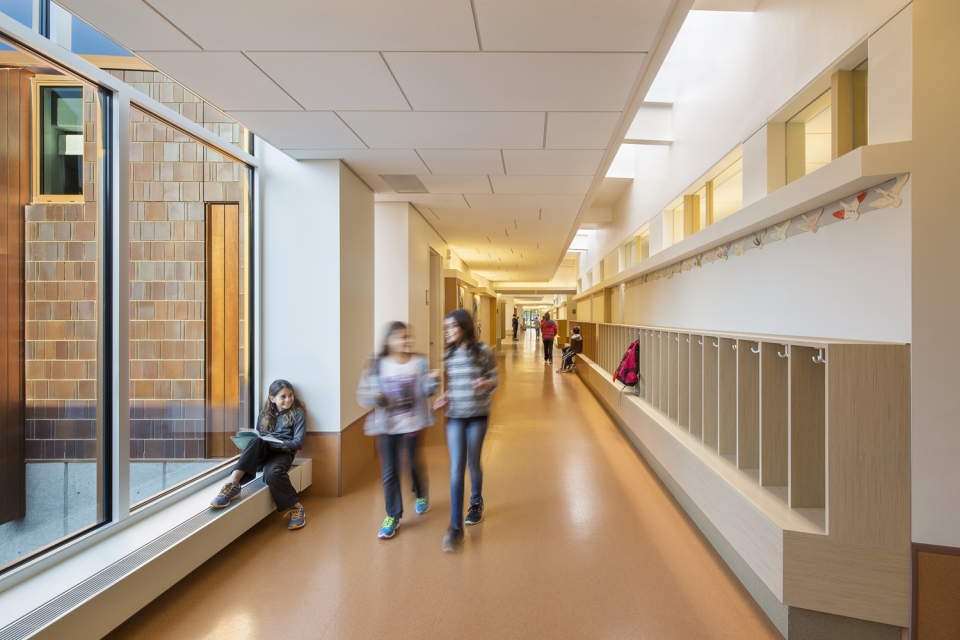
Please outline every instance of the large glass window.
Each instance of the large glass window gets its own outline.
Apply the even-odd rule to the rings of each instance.
[[[249,211],[248,169],[142,111],[132,109],[130,126],[131,188],[130,254],[131,258],[130,366],[131,426],[131,504],[140,503],[239,454],[229,437],[247,424],[246,302],[247,218]]]
[[[742,193],[743,189],[742,180],[742,158],[740,158],[721,172],[713,181],[713,200],[712,204],[713,214],[713,222],[718,221],[741,209],[743,205]]]
[[[4,13],[18,22],[28,27],[32,27],[33,9],[33,0],[0,0],[0,12]]]
[[[5,298],[0,313],[0,362],[5,380],[0,387],[0,486],[0,568],[7,567],[56,542],[105,521],[109,515],[106,472],[110,468],[102,412],[102,371],[104,300],[104,186],[110,151],[103,142],[108,102],[105,94],[8,45],[0,71],[0,101],[7,107],[0,111],[0,149],[5,161],[0,192],[0,239],[0,282]],[[69,201],[47,201],[33,198],[45,182],[77,196]],[[51,163],[34,165],[47,153]]]
[[[788,183],[808,174],[831,161],[832,151],[832,114],[831,110],[832,92],[828,90],[790,119],[786,124],[786,170]]]

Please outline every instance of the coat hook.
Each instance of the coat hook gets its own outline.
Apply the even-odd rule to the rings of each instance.
[[[735,341],[732,345],[732,347],[735,351],[736,350],[738,349],[738,345]]]
[[[675,336],[676,341],[680,342],[679,341],[679,336]]]
[[[750,351],[755,354],[759,354],[760,353],[760,349],[759,346],[755,349],[751,348]]]
[[[686,339],[687,344],[688,343],[690,343],[690,339],[688,336]]]
[[[712,345],[713,347],[718,348],[720,346],[719,343],[720,342],[714,342]]]
[[[789,351],[790,345],[784,345],[784,351],[785,352],[781,353],[778,351],[777,355],[782,358],[787,358],[789,355]]]
[[[702,338],[698,340],[698,343],[701,347],[703,344],[703,340]]]
[[[813,362],[825,364],[827,362],[824,358],[824,352],[823,348],[818,350],[818,354],[817,356],[812,358]]]

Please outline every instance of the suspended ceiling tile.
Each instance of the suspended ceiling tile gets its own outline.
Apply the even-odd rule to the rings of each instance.
[[[302,108],[240,52],[213,52],[202,51],[198,52],[151,52],[142,56],[161,71],[225,112],[238,111],[298,111]]]
[[[538,0],[519,2],[515,0],[474,0],[483,50],[489,51],[649,51],[671,4],[669,0],[590,0]]]
[[[495,194],[586,194],[593,180],[592,176],[491,176],[491,180]]]
[[[431,193],[461,193],[487,194],[492,193],[490,182],[487,175],[419,175],[418,177]]]
[[[318,159],[343,159],[358,175],[367,174],[416,174],[425,172],[426,168],[413,150],[379,150],[367,149],[345,150],[315,150],[284,150],[287,154],[294,158],[303,160]]]
[[[150,4],[207,50],[283,51],[435,51],[476,51],[478,47],[471,6],[466,0],[411,0],[404,2],[377,0],[285,0],[281,2],[265,2],[260,0],[151,0]]]
[[[422,206],[426,208],[441,207],[446,209],[459,208],[466,209],[468,205],[461,194],[379,194],[375,197],[377,201],[403,201],[410,202],[416,206]]]
[[[621,115],[621,112],[550,112],[547,116],[546,139],[545,149],[606,149],[610,142]]]
[[[602,150],[503,150],[504,159],[507,175],[567,175],[594,176],[598,169],[604,153]]]
[[[307,110],[409,110],[408,104],[379,53],[373,52],[251,52],[247,55],[268,75]]]
[[[130,51],[150,50],[155,51],[182,51],[199,50],[198,46],[145,3],[125,0],[59,0],[59,4],[82,19],[105,33]]]
[[[498,149],[503,148],[538,149],[542,147],[544,119],[544,113],[513,112],[509,113],[476,112],[357,112],[342,111],[337,113],[363,141],[372,148],[387,149],[411,148],[422,149]]]
[[[228,114],[249,128],[276,147],[284,150],[295,149],[362,149],[367,148],[332,111],[296,112],[266,111],[232,111]]]
[[[540,208],[517,208],[513,209],[497,208],[481,209],[483,208],[472,208],[468,210],[446,210],[442,208],[433,208],[434,213],[441,219],[455,219],[466,218],[476,220],[481,220],[489,217],[504,218],[527,218],[538,219],[540,215]]]
[[[428,166],[431,172],[436,175],[466,175],[477,174],[500,175],[504,173],[502,156],[499,150],[443,150],[417,149],[419,155]]]
[[[615,53],[457,53],[412,52],[408,53],[384,53],[386,60],[414,109],[426,111],[537,111],[620,111],[624,109],[643,62],[644,54]]]
[[[539,195],[493,195],[464,195],[471,207],[484,208],[525,208],[542,207],[561,208],[578,207],[583,203],[584,195],[543,194]]]
[[[359,176],[376,194],[385,194],[394,193],[394,189],[382,179],[379,175],[373,174],[360,174]]]

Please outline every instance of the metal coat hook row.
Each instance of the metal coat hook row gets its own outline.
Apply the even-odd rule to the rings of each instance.
[[[777,355],[782,358],[786,358],[789,357],[789,351],[790,345],[784,345],[784,351],[783,353],[777,352]]]
[[[755,354],[759,354],[760,352],[760,350],[759,345],[756,349],[752,348],[751,347],[750,351]]]
[[[827,362],[824,358],[824,352],[823,348],[818,350],[818,355],[812,358],[813,362],[825,364]]]

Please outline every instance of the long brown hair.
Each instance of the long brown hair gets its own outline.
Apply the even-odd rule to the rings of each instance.
[[[277,396],[282,390],[287,389],[294,394],[294,402],[284,417],[284,426],[288,426],[294,423],[294,410],[298,409],[302,411],[306,411],[306,406],[297,395],[291,383],[282,379],[278,379],[271,384],[268,391],[268,397],[260,413],[259,420],[259,425],[262,430],[269,432],[275,430],[278,416],[280,412],[270,398]]]
[[[482,352],[481,346],[477,339],[472,316],[465,310],[459,309],[449,313],[444,320],[453,320],[458,325],[461,335],[459,340],[454,343],[447,344],[445,350],[444,359],[450,358],[457,349],[461,347],[466,348],[471,360],[475,365],[479,364],[480,356]]]

